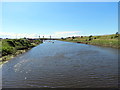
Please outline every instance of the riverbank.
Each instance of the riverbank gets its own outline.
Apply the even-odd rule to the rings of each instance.
[[[102,46],[116,48],[120,48],[119,35],[120,34],[113,34],[112,35],[108,35],[94,36],[91,35],[89,36],[73,37],[63,38],[60,40],[65,41],[79,43],[87,44],[94,45]]]
[[[9,60],[16,56],[21,54],[29,50],[33,47],[37,46],[39,44],[43,42],[39,40],[35,40],[31,39],[30,40],[26,39],[1,39],[0,42],[1,43],[0,46],[1,46],[0,51],[1,52],[0,59],[0,64],[4,63]]]

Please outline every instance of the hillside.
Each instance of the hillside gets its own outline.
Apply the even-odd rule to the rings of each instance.
[[[120,48],[119,36],[120,34],[113,34],[112,35],[108,35],[94,36],[91,35],[89,36],[73,37],[63,38],[60,40],[73,42],[80,43],[88,44],[95,45],[104,46],[116,48]]]
[[[0,52],[1,52],[0,61],[5,61],[11,58],[11,55],[13,57],[22,53],[26,51],[27,50],[28,50],[33,47],[43,42],[39,40],[34,40],[20,39],[1,39],[0,42],[0,47],[1,45]]]

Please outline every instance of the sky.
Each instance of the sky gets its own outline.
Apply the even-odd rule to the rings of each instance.
[[[47,37],[52,36],[53,38],[57,38],[73,36],[80,36],[99,35],[113,34],[116,33],[118,30],[118,3],[116,2],[3,2],[2,5],[2,31],[0,31],[0,37],[5,38],[21,38],[25,37],[30,38],[37,38],[38,36],[43,37],[43,36]]]
[[[119,0],[2,0],[2,2],[119,2]]]

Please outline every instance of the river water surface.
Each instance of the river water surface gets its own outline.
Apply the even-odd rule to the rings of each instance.
[[[117,88],[118,86],[118,51],[117,49],[101,47],[83,44],[59,41],[54,41],[54,43],[47,41],[44,42],[44,43],[37,46],[33,48],[27,52],[14,58],[8,62],[4,64],[2,68],[2,72],[3,88],[45,88],[43,87],[52,88],[94,88],[98,87],[99,88],[106,87]]]

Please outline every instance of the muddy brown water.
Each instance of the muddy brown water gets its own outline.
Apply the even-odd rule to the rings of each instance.
[[[59,41],[54,40],[54,43],[48,41],[44,41],[44,43],[37,46],[33,48],[27,52],[14,58],[6,63],[2,65],[2,87],[5,88],[46,88],[44,87],[51,88],[100,88],[104,87],[117,88],[118,86],[118,49],[102,47],[75,43]]]

